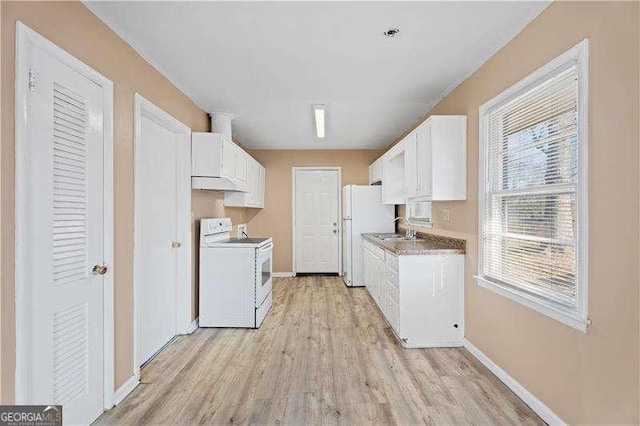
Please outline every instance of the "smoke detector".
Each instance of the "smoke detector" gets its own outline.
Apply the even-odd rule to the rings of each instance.
[[[383,32],[385,36],[391,38],[398,36],[400,33],[400,29],[396,27],[392,27]]]

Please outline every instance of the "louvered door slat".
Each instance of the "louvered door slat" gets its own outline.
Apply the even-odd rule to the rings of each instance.
[[[86,278],[88,273],[87,257],[86,216],[87,187],[86,172],[87,153],[86,140],[86,104],[81,97],[55,83],[54,87],[53,118],[53,206],[54,210],[53,221],[53,276],[55,285],[64,285]],[[68,208],[71,204],[77,207],[70,214]]]
[[[54,399],[57,404],[64,404],[88,392],[88,304],[83,304],[63,311],[54,313],[53,329],[54,347]]]

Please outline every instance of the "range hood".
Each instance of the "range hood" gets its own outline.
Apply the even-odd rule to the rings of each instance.
[[[238,192],[248,192],[248,189],[244,183],[224,177],[200,177],[192,176],[191,180],[192,184],[192,189],[221,191]]]
[[[209,133],[192,132],[192,154],[191,177],[192,189],[232,192],[248,192],[248,186],[246,180],[246,160],[244,151],[232,141],[231,132],[231,124],[232,116],[225,113],[216,113],[211,115],[211,124],[213,132]],[[237,171],[240,167],[239,162],[245,161],[244,165],[245,175],[244,180]]]

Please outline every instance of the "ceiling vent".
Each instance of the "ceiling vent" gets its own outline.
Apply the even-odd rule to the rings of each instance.
[[[400,33],[400,29],[396,27],[392,27],[383,32],[385,36],[391,38],[398,36]]]

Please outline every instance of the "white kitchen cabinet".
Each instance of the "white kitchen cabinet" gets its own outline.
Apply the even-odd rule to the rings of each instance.
[[[369,184],[371,185],[380,183],[382,180],[382,167],[383,157],[380,157],[369,166]]]
[[[258,163],[259,167],[258,172],[259,170],[259,179],[256,192],[256,203],[258,208],[264,208],[265,202],[266,175],[266,169],[262,165]]]
[[[223,135],[216,133],[193,132],[191,144],[191,165],[192,187],[196,189],[231,190],[244,192],[248,190],[247,185],[247,163],[250,156],[237,145]]]
[[[401,141],[393,147],[381,158],[382,162],[382,200],[383,204],[404,204],[407,198],[416,197],[416,169],[417,165],[416,156],[416,133],[412,132]]]
[[[405,154],[405,163],[404,178],[405,182],[404,189],[404,199],[416,197],[417,189],[417,133],[414,131],[403,139],[403,143]]]
[[[415,192],[407,197],[423,197],[435,201],[466,200],[466,116],[432,116],[415,130],[417,136],[416,151],[416,157]]]
[[[464,254],[414,255],[395,255],[365,240],[363,244],[366,287],[403,346],[409,348],[444,347],[462,346],[464,334],[463,306],[464,290]]]
[[[466,200],[466,116],[431,116],[418,127],[369,166],[369,183],[382,182],[382,204],[405,204],[407,199],[420,198],[435,201]]]
[[[247,162],[247,182],[248,192],[225,192],[224,205],[228,207],[239,207],[264,208],[265,178],[265,168],[252,157],[248,157]]]
[[[405,139],[391,148],[382,158],[382,173],[383,177],[382,190],[382,204],[404,204],[406,197],[406,178],[405,174],[407,157],[405,150]]]
[[[233,163],[235,166],[235,178],[241,181],[246,182],[248,177],[248,162],[251,157],[243,150],[237,145],[233,143],[234,158]]]
[[[199,189],[225,191],[225,197],[224,202],[225,206],[263,208],[265,196],[265,168],[239,146],[223,135],[218,133],[193,132],[192,137],[192,188]]]

